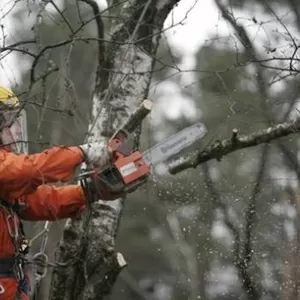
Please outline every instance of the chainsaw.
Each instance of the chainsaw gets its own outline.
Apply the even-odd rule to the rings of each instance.
[[[108,144],[112,151],[112,164],[107,168],[97,171],[86,172],[79,175],[79,179],[87,176],[91,176],[96,180],[101,183],[102,187],[112,194],[128,193],[133,192],[136,188],[145,183],[151,174],[154,166],[165,161],[166,160],[191,145],[197,140],[203,138],[207,131],[203,123],[198,123],[184,129],[168,138],[160,142],[144,152],[134,150],[134,141],[131,134],[122,129],[115,134]]]

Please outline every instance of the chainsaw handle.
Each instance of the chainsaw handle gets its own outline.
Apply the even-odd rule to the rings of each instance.
[[[106,169],[95,175],[94,181],[95,179],[97,183],[100,183],[101,187],[105,190],[109,192],[117,194],[122,193],[124,192],[124,188],[125,188],[122,178],[114,167],[109,167],[111,168]]]

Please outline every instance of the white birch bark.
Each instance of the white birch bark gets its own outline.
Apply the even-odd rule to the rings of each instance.
[[[115,26],[110,39],[116,43],[99,44],[99,66],[97,72],[95,89],[93,97],[93,107],[90,128],[89,142],[95,141],[100,136],[110,137],[114,132],[127,118],[140,102],[147,97],[155,55],[164,21],[170,11],[179,0],[149,1],[141,0],[137,1],[127,1],[126,6],[121,11],[124,22]],[[58,261],[66,266],[54,268],[50,300],[99,299],[104,299],[109,293],[120,270],[125,264],[120,254],[116,254],[114,249],[117,232],[124,203],[123,198],[112,202],[99,201],[92,206],[91,210],[86,210],[78,220],[68,220],[64,231],[63,240],[58,255]],[[100,19],[97,23],[99,36],[103,31]],[[89,4],[95,9],[94,0],[84,0]]]

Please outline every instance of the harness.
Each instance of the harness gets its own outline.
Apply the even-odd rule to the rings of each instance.
[[[21,219],[22,212],[24,211],[24,204],[18,202],[14,204],[11,204],[0,198],[0,209],[2,208],[6,213],[6,221],[8,230],[15,248],[15,256],[0,259],[0,278],[14,277],[18,282],[18,290],[14,300],[20,300],[22,291],[29,296],[29,284],[24,272],[24,267],[28,264],[33,264],[35,268],[34,276],[36,283],[36,290],[41,280],[47,275],[47,267],[50,265],[54,265],[49,262],[48,256],[45,252],[48,239],[48,234],[51,225],[49,221],[46,221],[43,230],[31,239],[29,241],[26,237]],[[33,242],[43,236],[43,239],[40,247],[40,251],[34,255],[31,262],[28,261],[27,255]],[[0,295],[6,291],[4,289],[0,284]]]
[[[0,258],[0,277],[5,278],[12,277],[16,279],[18,283],[18,288],[15,300],[21,299],[21,292],[23,291],[28,295],[28,284],[24,272],[24,268],[27,263],[27,256],[29,249],[29,243],[25,235],[22,222],[21,221],[20,216],[24,208],[22,204],[19,203],[11,204],[4,200],[0,198],[0,207],[5,211],[6,217],[6,222],[9,234],[15,248],[15,255],[11,257],[4,258]],[[6,292],[2,286],[2,293]]]

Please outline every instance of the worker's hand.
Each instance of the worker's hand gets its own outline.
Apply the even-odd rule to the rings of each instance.
[[[94,178],[86,178],[88,179],[81,180],[81,185],[88,200],[89,201],[93,202],[98,200],[111,201],[121,198],[124,198],[126,195],[126,193],[112,193],[107,190],[103,184]]]
[[[79,146],[82,151],[83,151],[85,159],[86,164],[94,168],[101,168],[108,164],[112,161],[112,152],[110,148],[107,143],[107,140],[104,138],[98,142],[86,144]]]

